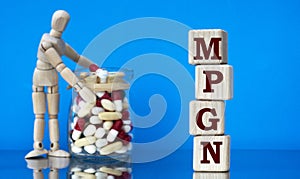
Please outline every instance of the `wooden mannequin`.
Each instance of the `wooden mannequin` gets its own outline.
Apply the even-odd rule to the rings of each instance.
[[[65,11],[59,10],[53,14],[52,19],[51,29],[50,33],[46,33],[43,35],[39,45],[37,56],[38,58],[33,77],[33,89],[32,98],[35,117],[34,128],[34,144],[33,146],[34,150],[28,153],[25,158],[37,157],[44,154],[48,154],[49,156],[64,157],[70,157],[69,153],[59,149],[59,133],[58,118],[59,104],[58,81],[58,77],[57,72],[59,72],[63,79],[72,86],[87,103],[95,103],[96,97],[94,93],[88,88],[83,85],[76,76],[62,61],[61,56],[64,55],[68,57],[80,65],[88,68],[93,63],[85,57],[80,55],[70,46],[61,39],[62,33],[65,29],[70,18],[69,14]],[[42,143],[44,136],[44,126],[45,124],[44,115],[46,111],[46,97],[49,117],[49,132],[51,144],[50,151],[45,150]],[[47,94],[45,93],[44,88],[47,87]]]

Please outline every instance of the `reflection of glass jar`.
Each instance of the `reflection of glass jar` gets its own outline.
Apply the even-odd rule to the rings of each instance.
[[[132,171],[130,163],[118,161],[116,160],[105,160],[99,163],[94,161],[89,160],[87,161],[81,158],[78,159],[72,159],[69,169],[68,178],[77,179],[77,178],[104,179],[130,179],[132,178],[131,173]]]
[[[111,157],[120,160],[128,155],[131,150],[132,146],[131,142],[132,136],[130,132],[132,129],[132,124],[129,115],[128,108],[129,106],[125,91],[129,89],[129,85],[128,81],[132,78],[133,73],[131,70],[125,69],[108,68],[104,70],[105,75],[93,72],[76,72],[76,74],[82,83],[93,91],[96,95],[96,101],[92,104],[84,102],[79,94],[73,91],[73,95],[69,123],[69,148],[72,156],[77,157],[94,158],[92,157],[100,158]]]

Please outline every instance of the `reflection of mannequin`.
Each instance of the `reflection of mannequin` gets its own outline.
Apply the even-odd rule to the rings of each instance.
[[[53,14],[50,34],[46,33],[43,35],[39,45],[37,57],[38,58],[33,77],[33,91],[32,95],[35,118],[34,127],[34,150],[28,153],[24,158],[30,158],[40,156],[48,153],[49,156],[64,157],[69,157],[70,155],[65,151],[59,149],[59,135],[58,118],[57,120],[59,104],[58,81],[58,77],[57,72],[59,72],[63,79],[69,83],[80,95],[86,102],[91,103],[96,101],[96,97],[92,91],[83,85],[71,70],[67,67],[66,67],[61,58],[62,55],[65,55],[80,65],[88,67],[93,63],[85,57],[80,55],[70,46],[61,39],[61,36],[66,27],[70,17],[66,11],[58,10]],[[44,119],[44,115],[46,111],[46,107],[48,107],[49,121],[49,130],[51,145],[49,153],[44,149],[42,142],[44,135],[44,127],[45,123]],[[44,88],[47,87],[47,94],[45,93]],[[47,100],[47,106],[46,103],[46,98]]]
[[[30,159],[26,159],[27,164],[27,168],[32,169],[33,171],[33,179],[44,179],[44,176],[43,169],[51,168],[50,169],[48,177],[50,179],[59,179],[59,169],[62,169],[68,167],[70,160],[69,158],[62,158],[51,157],[47,158],[42,158]]]

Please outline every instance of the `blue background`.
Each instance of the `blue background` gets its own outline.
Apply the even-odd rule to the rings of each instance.
[[[298,72],[300,63],[299,46],[300,17],[299,2],[290,0],[282,1],[260,0],[244,1],[231,0],[223,1],[185,1],[171,0],[131,1],[127,0],[117,1],[65,1],[60,0],[46,1],[4,1],[0,7],[1,61],[0,66],[1,86],[0,90],[1,98],[1,122],[0,149],[13,150],[32,150],[33,118],[31,96],[32,74],[35,66],[37,47],[42,33],[49,32],[52,13],[58,9],[65,9],[71,14],[71,20],[63,36],[64,40],[73,46],[80,54],[96,35],[111,26],[126,20],[143,17],[161,17],[176,20],[195,29],[208,28],[220,28],[226,30],[229,34],[229,62],[234,68],[234,100],[226,102],[226,133],[232,136],[232,149],[300,149],[300,142],[299,129],[300,125],[299,114],[300,108],[298,103],[300,99],[299,93],[300,89]],[[169,55],[176,59],[194,76],[194,67],[187,64],[187,52],[171,44],[149,39],[127,44],[114,53],[111,58],[122,56],[125,60],[144,53],[160,53]],[[144,85],[149,85],[147,81],[156,81],[156,87],[142,89],[144,94],[139,96],[146,98],[153,93],[161,93],[169,103],[170,110],[162,125],[170,129],[175,123],[171,121],[178,116],[176,109],[181,107],[176,105],[178,93],[174,88],[174,84],[167,79],[156,75],[149,75],[135,82],[137,92]],[[71,95],[70,91],[64,90],[67,85],[60,77],[61,109],[60,107],[61,142],[62,148],[67,149],[67,121]],[[153,130],[148,129],[147,134],[138,140],[147,142],[158,138],[165,134],[159,123]],[[138,107],[139,101],[135,99],[131,99],[134,111],[141,115],[146,115],[150,111],[149,107]],[[181,149],[192,149],[192,136]],[[64,58],[65,64],[74,69],[76,64]],[[46,132],[45,145],[49,149],[48,131]],[[157,86],[169,89],[168,93]],[[194,89],[189,90],[193,93]]]

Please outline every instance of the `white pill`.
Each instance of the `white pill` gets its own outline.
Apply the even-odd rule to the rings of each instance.
[[[125,167],[116,167],[115,170],[118,170],[122,172],[127,172],[129,170]]]
[[[122,100],[114,100],[113,102],[115,106],[115,110],[119,112],[121,112],[123,109],[123,104]]]
[[[95,174],[97,179],[106,179],[108,175],[106,173],[100,172],[96,172],[96,174]]]
[[[111,175],[120,176],[122,175],[122,172],[118,170],[116,170],[112,168],[110,168],[103,166],[104,167],[100,167],[99,171],[100,169],[100,172],[103,172]]]
[[[73,167],[71,170],[71,172],[75,172],[82,171],[82,169],[77,167]]]
[[[102,138],[105,134],[106,133],[105,129],[104,129],[100,127],[96,130],[96,131],[94,135],[97,139],[98,139]]]
[[[103,124],[103,128],[106,130],[110,130],[113,124],[113,122],[111,121],[105,121]]]
[[[107,99],[102,99],[101,102],[101,106],[102,104],[103,108],[109,111],[115,111],[116,109],[116,108],[114,103]]]
[[[102,123],[102,119],[101,121],[98,116],[91,116],[89,120],[90,123],[93,124],[101,124]]]
[[[84,172],[93,174],[94,173],[97,171],[93,168],[87,168],[89,169],[85,169]]]
[[[115,179],[115,177],[111,175],[110,175],[106,178],[109,179]]]
[[[84,150],[88,153],[90,154],[94,154],[96,151],[96,146],[94,145],[86,145],[88,146],[84,146]]]
[[[123,120],[123,124],[126,125],[130,125],[131,124],[131,120]]]
[[[101,148],[107,145],[108,143],[109,142],[105,139],[100,139],[96,140],[96,143],[95,143],[97,147],[97,148]]]
[[[82,148],[80,147],[78,147],[74,145],[71,147],[72,152],[75,153],[81,153],[82,152]]]
[[[73,105],[72,108],[72,112],[74,113],[78,113],[79,109],[79,106],[75,105]]]
[[[111,129],[108,134],[107,137],[107,141],[109,142],[113,142],[116,138],[119,132],[117,130],[113,129]]]
[[[104,112],[104,109],[100,107],[95,106],[97,107],[93,107],[91,112],[92,112],[93,115],[97,115],[101,112]]]
[[[96,176],[93,174],[91,174],[83,172],[75,172],[74,175],[76,175],[80,177],[80,178],[89,179],[96,179]]]
[[[92,124],[89,125],[85,128],[83,132],[84,136],[91,136],[95,134],[96,130],[96,126]]]
[[[76,175],[72,175],[71,178],[72,179],[80,179],[81,177]]]
[[[95,143],[96,141],[96,137],[92,136],[87,136],[89,137],[82,138],[75,141],[74,144],[78,147],[80,147],[90,145]]]
[[[120,150],[115,151],[116,153],[121,154],[126,153],[128,149],[128,147],[127,146],[123,146]]]
[[[129,125],[124,125],[122,128],[124,131],[125,132],[127,133],[131,131],[131,126]]]
[[[82,133],[81,131],[74,129],[72,133],[72,136],[71,136],[74,141],[75,139],[75,141],[79,139]]]
[[[122,142],[118,141],[119,142],[110,143],[112,144],[107,145],[104,147],[100,149],[100,154],[103,155],[108,155],[116,151],[116,150],[120,150],[121,149],[123,145]]]
[[[102,91],[101,92],[97,92],[96,95],[100,98],[106,93]]]

